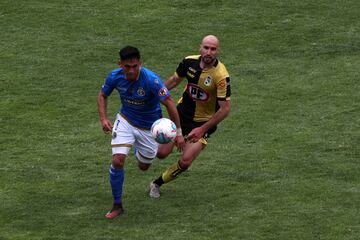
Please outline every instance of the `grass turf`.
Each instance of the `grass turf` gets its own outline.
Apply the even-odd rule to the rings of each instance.
[[[0,3],[1,48],[0,63],[1,94],[0,183],[0,238],[7,239],[274,239],[360,239],[359,209],[360,109],[359,73],[360,59],[358,1],[215,1],[93,1],[4,1]],[[182,57],[197,53],[201,37],[210,33],[220,36],[221,44],[221,60],[226,64],[232,79],[232,113],[210,140],[210,144],[189,170],[178,179],[163,188],[162,198],[157,201],[147,198],[147,184],[179,156],[175,154],[164,161],[156,161],[147,173],[139,172],[131,154],[127,160],[124,201],[126,213],[115,221],[107,221],[104,216],[112,201],[107,177],[110,158],[109,137],[101,132],[96,106],[96,96],[108,72],[116,66],[118,48],[130,43],[140,48],[145,66],[158,72],[164,79],[172,74]],[[118,97],[114,93],[109,102],[109,117],[114,116],[118,108]],[[180,88],[173,91],[175,98],[182,92]]]

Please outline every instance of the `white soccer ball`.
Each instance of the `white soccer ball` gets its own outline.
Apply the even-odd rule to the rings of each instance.
[[[168,143],[174,140],[176,136],[176,127],[175,123],[171,120],[167,118],[160,118],[153,123],[151,129],[151,133],[156,142],[160,143],[161,144]]]

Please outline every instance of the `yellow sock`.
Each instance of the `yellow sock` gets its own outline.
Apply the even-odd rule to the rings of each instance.
[[[168,167],[166,171],[162,174],[162,178],[165,184],[166,183],[172,181],[174,179],[184,171],[187,169],[183,169],[180,167],[178,162],[175,163]]]

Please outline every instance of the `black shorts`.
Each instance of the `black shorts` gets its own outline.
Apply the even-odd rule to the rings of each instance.
[[[197,122],[187,117],[179,111],[179,108],[178,110],[181,124],[182,132],[184,136],[188,135],[192,130],[193,129],[201,126],[207,122]],[[218,126],[215,126],[211,128],[204,134],[203,138],[207,139],[210,135],[216,131],[217,127]]]

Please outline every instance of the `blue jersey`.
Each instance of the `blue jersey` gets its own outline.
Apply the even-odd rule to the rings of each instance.
[[[121,102],[120,113],[133,125],[140,128],[150,129],[153,122],[162,117],[162,113],[160,105],[160,102],[170,96],[169,92],[162,81],[159,76],[145,67],[141,67],[138,79],[135,81],[130,81],[126,79],[125,74],[122,68],[117,68],[110,73],[105,81],[105,83],[102,87],[102,92],[107,96],[109,96],[115,88],[119,93]]]

